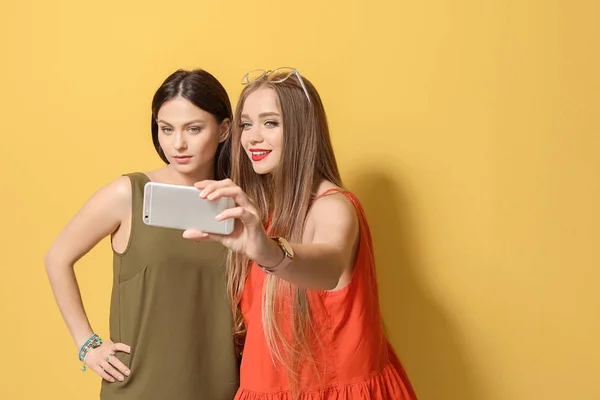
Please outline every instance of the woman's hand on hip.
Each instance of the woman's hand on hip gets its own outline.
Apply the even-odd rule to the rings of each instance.
[[[130,347],[121,343],[114,343],[110,341],[105,341],[102,345],[89,351],[85,360],[85,365],[94,371],[105,380],[112,383],[116,381],[124,381],[125,377],[130,375],[130,370],[114,355],[118,352],[130,353]]]

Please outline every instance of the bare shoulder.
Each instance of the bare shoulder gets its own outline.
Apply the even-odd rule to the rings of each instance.
[[[99,191],[104,191],[106,196],[110,198],[113,204],[117,203],[129,206],[131,202],[132,197],[132,193],[131,180],[128,176],[120,176],[109,183]]]
[[[83,209],[88,209],[92,212],[97,212],[111,218],[116,218],[120,219],[127,216],[131,207],[132,197],[131,179],[127,176],[121,176],[104,185],[98,190],[94,194],[87,202]]]
[[[335,231],[343,235],[352,237],[357,235],[359,230],[359,225],[358,216],[354,205],[350,199],[341,192],[345,191],[330,182],[323,182],[320,186],[317,192],[317,198],[312,205],[309,211],[307,223],[312,227],[314,232],[321,231],[327,231],[330,236]]]
[[[345,190],[328,181],[323,181],[317,190],[316,199],[313,203],[309,212],[321,213],[334,211],[338,210],[340,212],[349,214],[356,217],[356,212],[355,207],[351,200],[344,194]]]
[[[74,263],[101,240],[116,231],[124,220],[129,218],[131,205],[132,193],[130,177],[121,176],[108,183],[96,191],[61,231],[51,247],[47,255],[48,259],[55,259],[67,263]]]

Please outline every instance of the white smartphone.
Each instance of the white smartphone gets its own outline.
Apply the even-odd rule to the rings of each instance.
[[[182,230],[193,229],[205,232],[227,235],[232,233],[234,226],[234,219],[229,219],[222,221],[218,221],[214,218],[223,211],[235,207],[235,201],[230,198],[222,198],[212,201],[198,197],[201,191],[192,186],[184,186],[152,182],[148,182],[144,188],[143,213],[143,220],[145,224],[152,226]]]

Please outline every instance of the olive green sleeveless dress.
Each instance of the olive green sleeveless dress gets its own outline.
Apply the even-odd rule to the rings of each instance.
[[[195,399],[226,400],[233,399],[239,384],[238,365],[232,334],[232,321],[230,304],[227,298],[225,280],[225,248],[219,244],[190,241],[182,238],[182,231],[148,226],[142,220],[143,187],[149,180],[145,173],[128,174],[132,185],[132,224],[129,244],[123,254],[114,253],[114,275],[110,314],[110,334],[112,342],[121,342],[131,346],[131,354],[117,353],[117,357],[132,371],[124,382],[110,383],[103,380],[100,398],[104,400],[190,400]]]

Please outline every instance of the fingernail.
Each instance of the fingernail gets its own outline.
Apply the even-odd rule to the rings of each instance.
[[[202,192],[201,190],[200,197],[205,197],[205,191],[203,190]]]
[[[207,198],[212,200],[215,196],[214,192],[213,194],[212,192]]]
[[[124,377],[122,376],[120,376],[118,377],[119,381],[123,381],[124,379]]]
[[[221,213],[220,215],[219,213],[215,218],[216,220],[220,220],[222,217]]]
[[[130,372],[128,369],[126,372],[125,370],[125,375],[128,376],[129,376]]]

